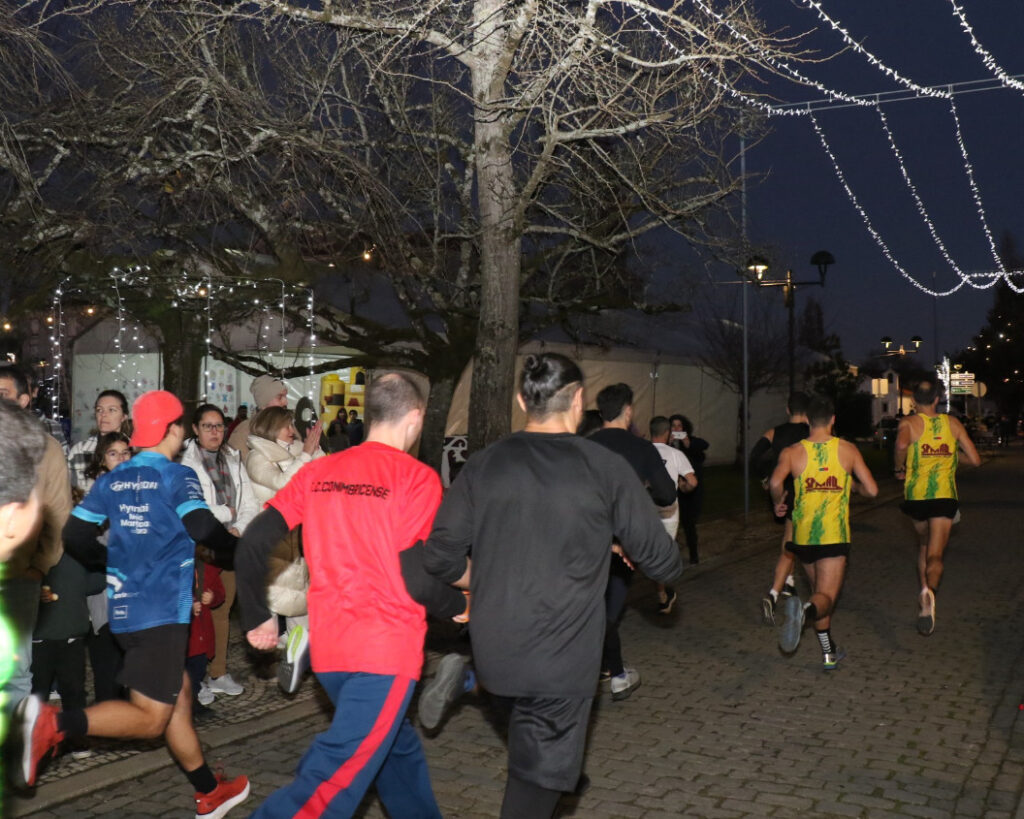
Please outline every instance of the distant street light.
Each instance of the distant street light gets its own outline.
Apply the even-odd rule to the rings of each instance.
[[[884,336],[879,340],[885,350],[879,357],[905,356],[918,353],[923,342],[923,339],[919,335],[915,335],[910,338],[910,343],[914,349],[906,349],[904,345],[900,344],[897,349],[892,349],[894,342],[892,338],[888,336]],[[897,406],[896,417],[901,417],[903,413],[898,369],[893,368],[895,379],[896,396]]]

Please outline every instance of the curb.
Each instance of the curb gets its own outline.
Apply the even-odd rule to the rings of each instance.
[[[69,776],[51,784],[31,798],[18,797],[12,793],[8,801],[9,816],[13,818],[31,816],[66,802],[80,798],[98,790],[149,774],[164,768],[177,765],[164,747],[110,763],[82,773]],[[210,751],[294,722],[311,717],[321,711],[320,703],[314,698],[241,722],[221,727],[209,740],[202,743],[204,751]]]

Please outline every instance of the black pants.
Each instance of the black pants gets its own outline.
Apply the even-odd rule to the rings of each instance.
[[[608,584],[605,595],[606,609],[606,626],[601,669],[609,671],[612,676],[621,675],[624,671],[619,630],[619,624],[623,615],[627,596],[633,573],[618,556],[613,554]]]
[[[109,624],[104,624],[98,632],[90,631],[86,638],[93,677],[95,702],[124,698],[124,690],[117,680],[123,664],[123,652],[110,631]]]
[[[32,692],[46,699],[55,683],[64,710],[79,709],[86,707],[85,637],[78,637],[68,640],[48,640],[32,641]]]
[[[689,564],[697,564],[699,560],[699,551],[697,527],[697,522],[701,512],[703,491],[703,487],[699,485],[696,489],[689,493],[678,493],[680,524],[684,534],[688,550]]]
[[[192,689],[192,701],[196,703],[202,680],[206,675],[209,660],[206,653],[190,656],[186,660],[185,669],[189,677]]]

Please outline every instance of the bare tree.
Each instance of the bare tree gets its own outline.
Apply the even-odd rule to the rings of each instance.
[[[191,62],[186,71],[175,70],[178,105],[155,105],[147,122],[200,140],[217,137],[215,149],[192,150],[184,141],[173,158],[156,154],[151,132],[130,157],[133,182],[162,174],[173,190],[180,171],[188,189],[218,196],[228,193],[235,176],[211,169],[234,163],[263,164],[265,192],[331,146],[335,164],[320,167],[322,185],[296,189],[275,201],[295,208],[293,224],[280,224],[280,211],[233,191],[234,207],[256,225],[282,262],[304,267],[293,252],[296,229],[312,238],[325,204],[338,208],[338,197],[359,204],[374,182],[361,171],[384,150],[375,124],[404,127],[406,169],[418,160],[422,174],[432,174],[440,197],[430,223],[416,217],[420,208],[397,208],[404,234],[447,235],[468,241],[444,246],[473,278],[449,277],[448,284],[465,284],[477,314],[472,434],[476,446],[508,431],[514,353],[518,342],[521,284],[532,294],[578,292],[552,284],[564,270],[569,284],[589,270],[590,293],[599,292],[609,261],[647,232],[664,226],[697,243],[708,242],[710,221],[736,187],[722,145],[737,116],[734,89],[752,86],[780,60],[801,60],[794,43],[766,33],[743,2],[713,8],[703,3],[549,3],[485,0],[463,3],[420,2],[302,3],[259,0],[248,3],[153,2],[131,4],[133,33],[147,17],[168,30],[180,25],[184,37],[164,39],[168,82],[172,61]],[[244,84],[271,92],[266,65],[280,42],[293,47],[294,73],[314,76],[300,97],[254,103]],[[355,104],[352,82],[378,88],[385,82],[402,87],[402,107]],[[231,25],[240,39],[234,64],[202,52],[212,39],[224,37]],[[351,213],[349,237],[376,242],[380,225]],[[449,130],[419,117],[434,105],[450,113]],[[362,131],[362,139],[324,141],[323,129]],[[82,2],[83,15],[117,5]],[[139,63],[139,75],[161,77],[161,69]],[[327,32],[334,33],[333,51],[309,45],[327,42]],[[532,273],[523,260],[544,259]]]
[[[743,337],[744,329],[738,296],[722,307],[705,302],[697,311],[697,331],[700,347],[697,357],[700,367],[715,377],[739,396],[737,416],[737,463],[741,463],[748,450],[745,419],[750,409],[743,402],[744,372]],[[755,297],[749,299],[746,330],[748,351],[746,380],[748,399],[752,399],[759,391],[784,383],[787,370],[788,348],[786,324],[782,321],[767,299]]]

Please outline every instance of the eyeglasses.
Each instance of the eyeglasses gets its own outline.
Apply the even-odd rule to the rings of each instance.
[[[198,426],[204,431],[209,432],[218,431],[222,431],[226,426],[222,423],[202,423]]]

